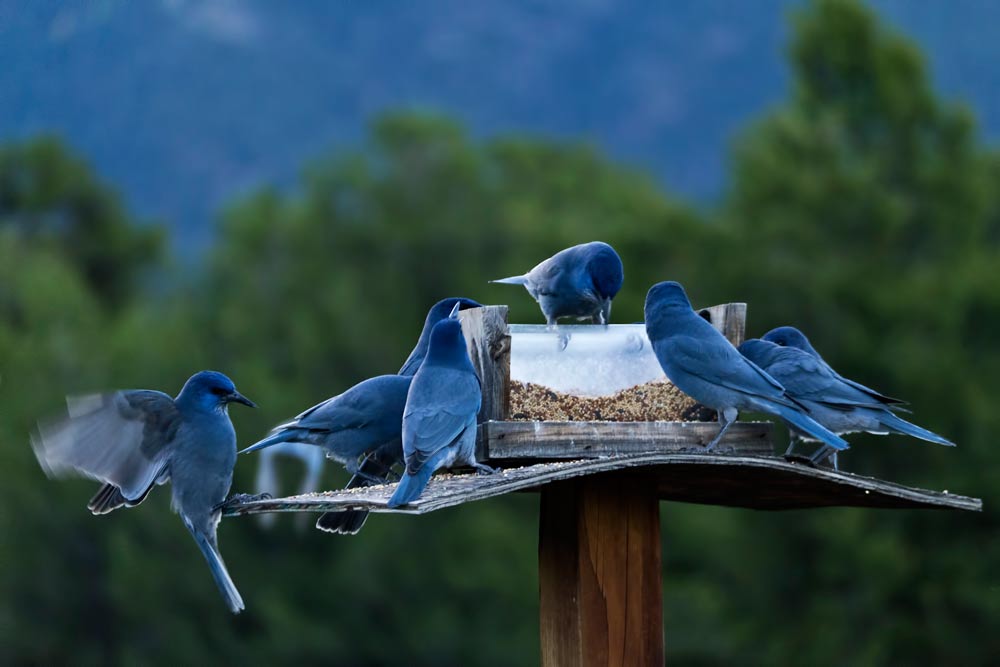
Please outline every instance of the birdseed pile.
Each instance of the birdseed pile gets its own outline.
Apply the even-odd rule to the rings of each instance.
[[[653,381],[627,388],[609,396],[597,397],[584,397],[558,392],[539,384],[511,381],[511,420],[519,421],[713,421],[716,413],[699,404],[668,382],[662,381]]]

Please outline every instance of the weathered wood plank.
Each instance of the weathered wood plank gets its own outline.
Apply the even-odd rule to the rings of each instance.
[[[490,421],[479,426],[477,445],[477,460],[499,461],[566,460],[630,454],[700,452],[718,434],[719,424],[715,422],[503,422]],[[718,455],[751,455],[766,456],[773,453],[771,438],[773,424],[769,422],[736,422],[711,452]]]
[[[459,315],[467,345],[470,359],[480,379],[484,397],[477,421],[500,420],[506,419],[510,412],[510,336],[507,330],[507,306],[485,306],[483,307],[461,311]]]
[[[982,511],[981,499],[908,487],[868,477],[825,469],[815,469],[775,457],[723,456],[698,454],[644,454],[564,462],[544,463],[504,470],[494,475],[438,475],[432,479],[421,498],[406,507],[390,510],[385,506],[394,488],[392,484],[233,504],[223,512],[228,516],[268,512],[323,511],[352,508],[381,512],[419,514],[524,490],[535,490],[550,483],[588,475],[645,468],[641,473],[651,475],[656,482],[660,499],[770,510],[841,506]]]
[[[703,308],[699,312],[736,347],[744,341],[747,305],[743,303],[729,303]]]
[[[553,484],[542,491],[539,536],[540,619],[542,666],[616,665],[663,665],[662,595],[659,508],[654,485],[644,476],[612,474]]]

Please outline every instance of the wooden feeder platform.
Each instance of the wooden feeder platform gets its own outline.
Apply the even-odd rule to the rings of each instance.
[[[595,475],[614,473],[633,479],[645,479],[651,482],[657,499],[762,510],[782,510],[827,507],[857,507],[911,509],[941,509],[982,511],[981,500],[943,491],[937,492],[904,486],[869,477],[823,468],[814,468],[775,457],[728,455],[649,453],[542,463],[502,469],[494,475],[460,474],[437,474],[416,502],[394,509],[386,506],[396,484],[388,484],[237,503],[226,508],[226,516],[279,512],[320,512],[351,509],[403,514],[420,514],[521,491],[541,491],[548,485]]]
[[[663,665],[661,553],[659,502],[665,500],[765,510],[853,507],[982,511],[981,499],[909,487],[869,477],[791,462],[773,455],[771,422],[741,422],[734,424],[710,454],[703,449],[720,428],[716,422],[551,422],[507,421],[510,408],[510,343],[504,306],[491,306],[460,313],[470,355],[482,382],[483,396],[476,458],[502,468],[494,475],[437,474],[417,501],[394,510],[385,506],[396,485],[390,484],[230,504],[225,510],[226,517],[271,512],[320,512],[358,508],[378,513],[420,514],[516,492],[540,492],[539,556],[542,665]],[[701,314],[737,346],[743,339],[746,304],[728,304],[703,310]]]

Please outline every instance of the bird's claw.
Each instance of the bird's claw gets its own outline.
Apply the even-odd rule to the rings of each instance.
[[[817,465],[810,457],[796,454],[786,454],[782,456],[787,462],[802,464],[815,469]]]
[[[353,474],[371,485],[381,485],[386,483],[386,478],[371,474],[361,470],[357,470]]]
[[[266,493],[255,494],[241,493],[235,494],[214,507],[212,511],[217,511],[226,509],[236,505],[265,500],[269,500],[273,498],[272,494]]]
[[[500,468],[493,468],[489,466],[482,464],[478,463],[474,465],[477,475],[491,475],[500,472]]]

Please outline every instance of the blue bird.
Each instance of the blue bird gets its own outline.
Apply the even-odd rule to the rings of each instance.
[[[945,446],[955,446],[952,442],[934,433],[904,420],[892,412],[893,405],[887,405],[882,395],[854,383],[847,382],[826,365],[818,356],[800,347],[783,347],[767,340],[751,339],[743,343],[739,349],[743,355],[758,365],[784,385],[790,396],[807,407],[812,417],[828,429],[840,435],[861,432],[883,435],[891,433],[907,435]],[[816,439],[792,426],[793,439],[785,455],[792,454],[796,438],[808,441]],[[837,469],[836,452],[824,447],[812,458],[820,460],[828,455]]]
[[[796,348],[805,352],[813,357],[827,370],[843,382],[865,393],[872,398],[887,406],[900,406],[905,405],[906,401],[885,395],[855,381],[842,377],[830,366],[814,348],[806,336],[800,331],[794,327],[788,326],[783,326],[770,330],[761,339],[780,346]],[[892,407],[891,409],[902,409],[899,407]]]
[[[539,264],[526,274],[492,281],[494,283],[523,285],[529,293],[539,304],[548,325],[554,327],[560,318],[590,319],[594,323],[609,324],[612,301],[621,288],[623,281],[623,265],[618,255],[610,245],[602,242],[591,242],[564,249]]]
[[[451,311],[480,307],[478,301],[454,296],[440,301],[430,308],[417,343],[397,375],[381,375],[362,381],[346,391],[307,410],[288,422],[275,427],[267,437],[242,451],[247,453],[285,442],[300,442],[322,447],[330,458],[340,462],[353,476],[346,488],[382,483],[390,477],[392,467],[403,459],[402,440],[403,411],[412,379],[426,356],[432,328],[440,321],[449,317]],[[367,511],[361,510],[328,511],[319,517],[316,527],[327,532],[353,534],[360,530],[367,518]]]
[[[363,381],[344,392],[308,409],[289,422],[276,426],[269,436],[240,452],[248,453],[285,442],[300,442],[322,447],[327,451],[327,457],[341,463],[352,475],[360,473],[358,462],[359,458],[384,445],[399,444],[400,428],[395,422],[394,415],[401,416],[410,382],[410,377],[397,375],[382,375]]]
[[[750,410],[778,416],[837,450],[848,449],[847,443],[812,419],[801,405],[788,395],[781,384],[738,352],[721,333],[694,311],[682,286],[675,282],[661,282],[649,289],[645,304],[646,331],[658,360],[666,375],[678,388],[708,408],[716,410],[721,427],[719,433],[705,448],[708,452],[717,444],[737,417],[740,410]]]
[[[474,300],[462,297],[451,297],[439,301],[430,308],[425,318],[424,324],[417,342],[414,348],[397,374],[412,377],[418,370],[427,352],[429,341],[433,327],[439,322],[449,317],[455,306],[458,305],[460,310],[464,310],[483,307],[480,303]]]
[[[99,480],[104,484],[87,505],[93,514],[104,514],[123,506],[132,507],[142,502],[156,484],[172,483],[172,505],[200,548],[229,609],[237,614],[245,605],[227,571],[218,548],[216,531],[231,483],[236,456],[236,435],[227,412],[230,402],[257,407],[237,391],[231,379],[218,372],[204,370],[190,377],[176,398],[154,390],[127,390],[68,399],[68,416],[40,423],[31,441],[40,464],[51,477],[71,473]]]
[[[466,464],[481,473],[494,473],[494,469],[475,461],[476,422],[481,403],[480,382],[470,361],[460,323],[457,319],[457,304],[450,317],[436,324],[431,333],[427,355],[413,379],[407,398],[402,423],[403,450],[406,466],[401,479],[387,506],[393,508],[407,504],[417,499],[437,469]]]

